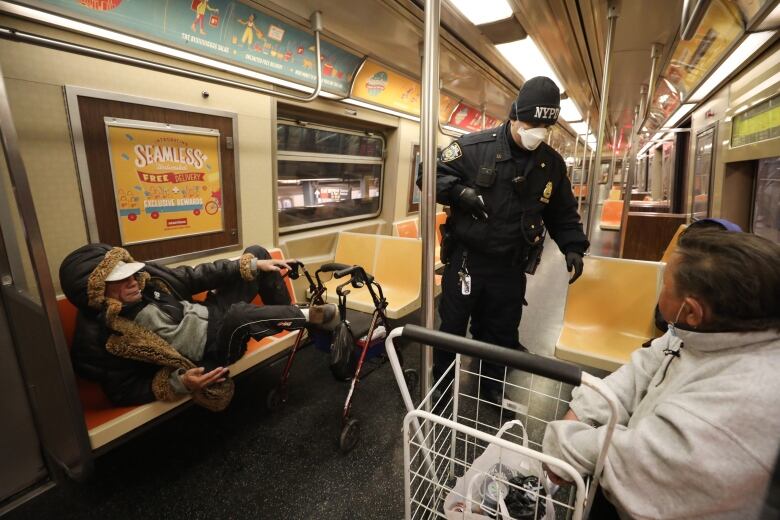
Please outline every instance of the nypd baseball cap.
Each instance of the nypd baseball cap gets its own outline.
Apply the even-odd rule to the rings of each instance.
[[[123,261],[119,261],[110,274],[106,277],[105,281],[110,282],[123,280],[134,274],[143,268],[146,264],[139,262],[133,262],[127,263]]]
[[[552,125],[557,121],[560,110],[560,91],[557,86],[550,78],[543,76],[537,76],[526,81],[520,90],[517,98],[510,109],[509,119],[527,122],[537,125]]]

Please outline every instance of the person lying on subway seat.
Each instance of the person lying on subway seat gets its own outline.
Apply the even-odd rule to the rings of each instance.
[[[617,426],[607,454],[601,483],[604,495],[623,518],[689,518],[746,519],[758,517],[780,443],[780,267],[780,245],[753,234],[703,230],[683,235],[665,270],[659,306],[669,328],[664,336],[654,340],[651,347],[634,351],[630,362],[602,380],[618,398]],[[562,420],[549,423],[542,445],[545,453],[564,460],[584,475],[593,473],[599,448],[604,439],[609,412],[605,402],[593,391],[583,386],[574,390],[568,413]]]
[[[442,331],[464,336],[470,319],[472,337],[505,347],[526,350],[519,343],[518,329],[525,301],[526,275],[534,273],[540,261],[544,241],[548,231],[565,256],[572,283],[582,274],[583,256],[590,245],[583,231],[563,158],[544,142],[560,111],[560,91],[551,79],[542,76],[529,79],[521,88],[509,111],[509,120],[499,127],[462,136],[443,150],[436,171],[436,200],[451,210],[443,231],[441,258],[446,265],[443,276],[440,309]],[[434,353],[434,375],[440,379],[453,359],[452,354],[437,349]],[[496,403],[501,384],[486,383],[487,397]],[[501,380],[504,372],[499,367],[482,365],[486,375]]]
[[[219,260],[194,267],[184,266],[171,268],[153,262],[137,263],[125,249],[104,244],[88,244],[70,253],[61,264],[59,274],[64,294],[79,310],[71,355],[75,371],[80,376],[100,383],[110,401],[116,405],[136,405],[156,400],[173,401],[190,394],[196,403],[216,412],[229,405],[234,389],[227,366],[244,356],[249,338],[259,339],[286,330],[295,330],[311,325],[329,327],[335,323],[336,314],[334,305],[300,308],[292,305],[280,272],[288,264],[271,259],[267,251],[258,245],[247,248],[239,260]],[[193,302],[193,295],[210,290],[204,303]],[[250,303],[258,293],[266,305],[258,306]]]

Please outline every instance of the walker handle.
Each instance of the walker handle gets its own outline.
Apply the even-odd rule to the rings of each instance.
[[[467,355],[553,379],[577,386],[582,383],[582,369],[572,364],[537,355],[527,353],[438,331],[431,330],[412,324],[404,325],[401,336],[417,342],[454,353]]]
[[[357,272],[362,268],[356,264],[352,266],[346,266],[346,268],[340,270],[334,273],[334,278],[339,279]]]
[[[320,267],[319,271],[324,272],[343,271],[342,270],[350,268],[351,266],[347,264],[332,262],[334,263],[328,263],[324,264]]]

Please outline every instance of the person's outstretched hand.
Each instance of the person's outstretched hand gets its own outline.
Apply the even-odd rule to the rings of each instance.
[[[576,252],[566,252],[566,259],[567,269],[571,274],[572,270],[575,270],[569,281],[569,285],[570,284],[574,283],[581,275],[583,271],[583,254]]]
[[[283,269],[290,269],[290,266],[286,262],[278,260],[270,259],[257,259],[257,271],[273,272],[277,272]]]
[[[185,387],[191,391],[195,391],[200,390],[212,384],[225,381],[228,374],[228,367],[218,367],[211,371],[206,373],[204,367],[197,367],[188,370],[181,376],[181,380]]]

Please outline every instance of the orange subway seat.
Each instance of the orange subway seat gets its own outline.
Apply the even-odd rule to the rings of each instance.
[[[600,229],[616,230],[621,228],[621,223],[623,204],[623,200],[605,200],[603,204],[600,223]]]

